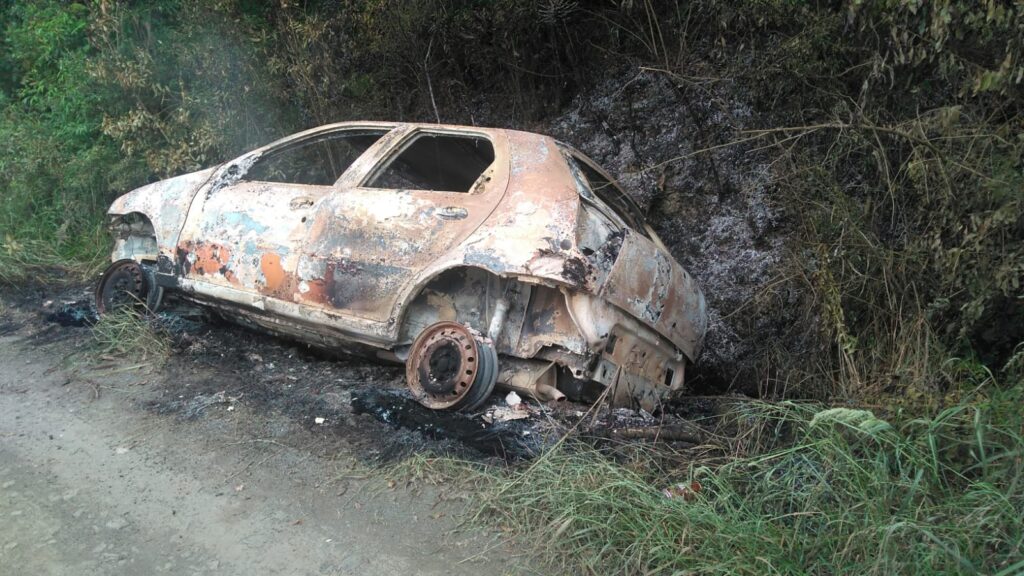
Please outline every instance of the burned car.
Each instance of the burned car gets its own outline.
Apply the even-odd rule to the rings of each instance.
[[[166,293],[208,307],[235,322],[330,349],[405,363],[409,389],[429,408],[470,410],[480,405],[498,385],[544,401],[576,396],[592,399],[602,393],[615,404],[654,407],[669,391],[682,388],[687,367],[699,354],[707,323],[704,296],[694,280],[670,255],[631,199],[599,166],[571,147],[546,136],[504,129],[378,122],[346,122],[319,127],[286,137],[221,165],[147,185],[118,198],[108,210],[116,239],[111,264],[97,285],[97,306],[102,313],[126,304],[141,303],[155,311]]]

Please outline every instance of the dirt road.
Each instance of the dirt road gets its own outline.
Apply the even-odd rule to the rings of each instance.
[[[152,375],[130,371],[109,374],[100,382],[60,362],[74,341],[41,344],[21,330],[9,329],[0,339],[0,575],[215,574],[521,574],[507,548],[493,537],[474,531],[455,531],[454,517],[465,503],[429,485],[398,483],[309,428],[281,415],[267,414],[243,403],[216,406],[216,417],[188,419],[143,409],[148,399],[157,393]]]

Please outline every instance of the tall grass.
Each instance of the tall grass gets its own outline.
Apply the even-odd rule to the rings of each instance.
[[[44,236],[27,238],[10,235],[0,238],[0,284],[16,285],[27,282],[37,282],[53,278],[57,273],[65,280],[81,281],[90,278],[100,271],[109,257],[109,239],[106,234],[98,233],[80,236],[70,243],[60,243]]]
[[[104,251],[109,253],[109,239],[103,231],[105,210],[117,196],[148,182],[207,166],[300,127],[292,120],[282,121],[286,92],[261,70],[267,30],[260,32],[258,22],[209,3],[192,0],[126,3],[71,3],[54,0],[0,4],[0,284],[14,284],[40,278],[53,279],[66,275],[77,281],[95,271]]]
[[[546,455],[522,472],[490,476],[493,488],[480,516],[525,535],[540,556],[568,571],[589,574],[1012,574],[1024,573],[1024,484],[1021,473],[1024,445],[1018,416],[1016,426],[997,425],[993,417],[1005,421],[1004,410],[1020,404],[1005,394],[999,400],[951,408],[932,418],[889,423],[864,410],[834,409],[791,403],[750,405],[733,416],[760,440],[755,450],[714,465],[696,461],[676,477],[660,475],[654,468],[620,463],[598,451],[563,448]],[[669,499],[662,490],[679,483],[685,488]]]
[[[115,360],[160,368],[172,354],[170,340],[166,333],[156,326],[152,317],[128,307],[102,315],[92,330],[92,341],[88,351],[89,361],[96,362]]]
[[[126,166],[115,142],[102,138],[101,126],[105,112],[97,86],[90,79],[89,8],[79,4],[51,2],[8,3],[0,7],[0,69],[4,70],[0,84],[0,285],[70,273],[78,279],[94,270],[109,241],[103,232],[103,214],[116,189],[125,183]]]

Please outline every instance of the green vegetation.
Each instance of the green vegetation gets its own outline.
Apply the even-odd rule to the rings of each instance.
[[[824,412],[825,406],[765,403],[735,415],[740,441],[685,467],[660,469],[652,455],[627,461],[577,449],[555,451],[524,470],[485,474],[496,493],[486,514],[536,542],[552,559],[585,572],[678,573],[1022,572],[1020,402],[1024,357],[1024,7],[1011,1],[846,0],[835,4],[784,0],[667,2],[313,0],[266,5],[248,0],[37,1],[0,3],[0,284],[66,275],[78,279],[96,270],[107,250],[103,211],[114,197],[146,182],[209,165],[304,126],[353,118],[422,119],[533,128],[612,76],[607,71],[643,67],[666,76],[687,99],[726,109],[713,95],[725,89],[750,106],[749,130],[700,136],[706,149],[733,147],[765,156],[792,229],[789,262],[744,315],[767,318],[790,289],[806,295],[806,331],[817,333],[824,353],[807,357],[781,346],[766,346],[756,379],[776,396],[894,407],[884,422],[862,412]],[[96,332],[110,354],[139,346],[154,358],[164,353],[128,316],[103,320]],[[662,487],[696,481],[704,488],[692,500],[663,498]],[[655,200],[649,218],[658,223],[667,204]]]
[[[92,340],[88,352],[88,359],[93,362],[108,362],[112,360],[128,363],[135,366],[148,365],[159,369],[171,355],[171,346],[169,337],[156,323],[152,317],[129,307],[124,307],[115,311],[102,315],[92,330]]]
[[[457,483],[483,490],[485,497],[474,518],[527,538],[522,545],[563,572],[590,574],[1018,574],[1024,571],[1024,443],[1019,388],[1011,393],[999,392],[923,419],[901,414],[886,422],[868,411],[788,402],[739,404],[724,446],[704,447],[694,454],[712,452],[714,457],[677,454],[672,460],[691,463],[666,467],[665,454],[632,446],[601,451],[578,446],[561,446],[520,470],[485,469],[473,464],[416,457],[394,472],[413,481]]]
[[[115,145],[100,140],[97,98],[89,88],[87,28],[88,9],[79,5],[62,6],[57,3],[17,4],[4,8],[3,56],[0,66],[4,71],[0,95],[0,189],[0,242],[0,281],[15,281],[52,266],[90,266],[103,247],[101,229],[102,202],[106,196],[107,174],[120,163]]]
[[[3,42],[0,46],[0,109],[0,282],[18,282],[61,271],[78,279],[98,269],[107,253],[104,211],[116,196],[150,181],[214,164],[226,155],[265,142],[287,131],[276,125],[274,110],[286,108],[275,85],[261,77],[252,63],[262,55],[258,32],[235,20],[231,10],[198,2],[149,2],[131,6],[106,1],[82,4],[45,0],[37,2],[5,3],[0,9]]]

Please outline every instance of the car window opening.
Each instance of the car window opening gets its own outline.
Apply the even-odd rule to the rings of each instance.
[[[350,130],[342,132],[337,132],[307,140],[278,151],[273,151],[256,161],[242,179],[248,181],[274,182],[326,186],[333,185],[350,166],[370,147],[386,134],[388,130]]]
[[[573,161],[582,173],[589,185],[590,190],[599,198],[611,208],[632,227],[642,232],[642,226],[625,196],[625,193],[606,177],[587,163],[573,157]]]
[[[415,136],[413,141],[407,146],[366,185],[371,188],[403,189],[465,193],[471,191],[474,184],[493,162],[495,158],[493,146],[487,138],[459,135],[424,133]]]
[[[641,235],[650,238],[650,234],[645,226],[643,217],[629,198],[616,184],[571,151],[563,149],[563,153],[573,171],[579,193],[585,200],[603,210],[610,210],[620,220]]]

